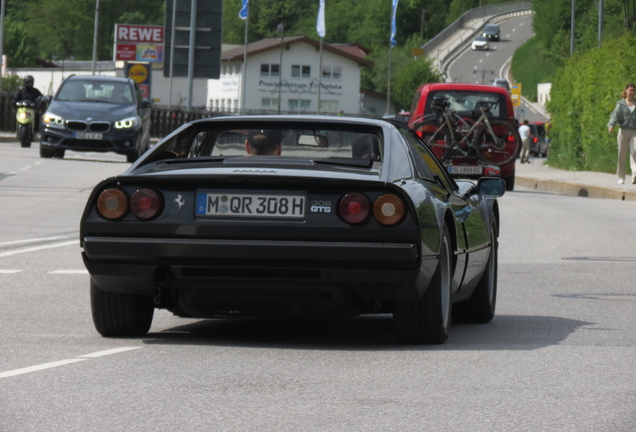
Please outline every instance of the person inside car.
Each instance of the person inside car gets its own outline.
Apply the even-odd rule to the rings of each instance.
[[[281,155],[282,151],[283,139],[282,133],[277,130],[251,130],[245,143],[246,153],[251,156],[262,155]]]
[[[131,103],[131,101],[129,97],[125,94],[125,90],[123,87],[119,86],[115,86],[112,91],[111,96],[111,101],[118,104],[126,104]]]

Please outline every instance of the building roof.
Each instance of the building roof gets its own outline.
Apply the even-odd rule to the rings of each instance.
[[[323,43],[322,49],[354,61],[364,66],[373,66],[372,62],[363,58],[359,53],[364,53],[365,49],[355,44],[339,44],[335,45]],[[247,55],[249,56],[281,48],[281,38],[267,38],[247,44]],[[221,61],[242,61],[244,54],[244,45],[223,51],[221,57]],[[282,42],[282,46],[285,47],[304,42],[319,48],[320,44],[319,42],[305,36],[292,36],[283,38]],[[348,46],[344,50],[342,46]],[[351,47],[354,46],[359,48]]]

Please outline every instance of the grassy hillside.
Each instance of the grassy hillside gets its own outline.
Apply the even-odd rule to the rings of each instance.
[[[552,82],[557,70],[557,64],[552,60],[543,56],[543,49],[538,38],[535,36],[529,40],[516,51],[513,57],[511,65],[511,73],[517,83],[521,83],[523,96],[534,102],[537,102],[537,84],[548,82]]]

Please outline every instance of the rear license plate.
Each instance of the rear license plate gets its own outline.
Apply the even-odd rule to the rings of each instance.
[[[452,174],[472,174],[481,175],[483,171],[482,167],[478,166],[449,166],[448,168],[448,172]]]
[[[103,134],[101,133],[78,132],[74,132],[74,137],[75,139],[86,140],[102,140]]]
[[[265,218],[304,219],[305,199],[304,195],[247,194],[221,193],[197,193],[196,216]]]

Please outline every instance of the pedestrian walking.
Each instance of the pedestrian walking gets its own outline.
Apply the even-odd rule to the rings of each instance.
[[[632,176],[632,184],[636,184],[636,116],[634,113],[636,105],[635,97],[636,85],[629,82],[622,93],[622,99],[617,102],[616,106],[612,112],[608,125],[608,132],[612,133],[614,126],[618,123],[619,129],[617,138],[618,150],[617,174],[618,184],[624,184],[625,180],[626,172],[625,162],[628,150],[630,155],[630,165]]]
[[[530,121],[524,120],[523,124],[519,127],[518,131],[522,142],[522,148],[520,156],[521,163],[530,163],[529,159],[530,153],[530,147],[531,139],[533,136],[528,125]]]

